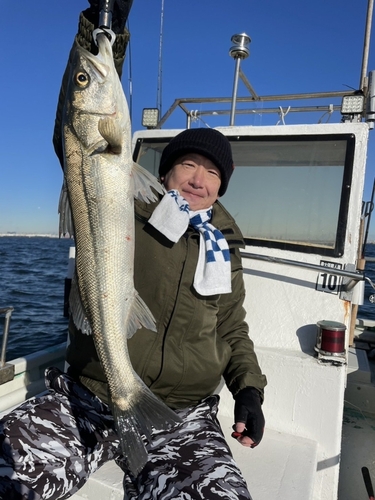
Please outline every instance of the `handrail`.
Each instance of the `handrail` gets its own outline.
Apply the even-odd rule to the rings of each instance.
[[[10,306],[11,307],[0,308],[0,315],[5,315],[3,334],[1,351],[0,358],[0,385],[14,378],[14,365],[6,363],[6,354],[8,339],[10,322],[12,313],[14,310],[14,308]]]
[[[345,270],[323,266],[318,264],[314,264],[287,259],[256,254],[241,251],[241,256],[245,258],[281,264],[319,271],[323,271],[327,272],[327,269],[329,269],[329,273],[333,275],[349,278],[353,281],[365,281],[366,279],[364,272]],[[350,282],[345,286],[350,289]]]

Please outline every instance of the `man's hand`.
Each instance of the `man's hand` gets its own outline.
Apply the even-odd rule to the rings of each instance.
[[[234,412],[235,420],[234,431],[231,436],[236,439],[244,446],[253,448],[259,444],[263,436],[265,421],[261,406],[261,400],[260,393],[255,387],[247,387],[238,392],[235,398],[235,407]]]

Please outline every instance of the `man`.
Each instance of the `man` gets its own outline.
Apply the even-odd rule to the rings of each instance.
[[[159,169],[160,179],[168,192],[156,202],[149,204],[137,201],[135,207],[136,250],[135,255],[135,287],[156,318],[157,334],[142,328],[128,341],[129,353],[134,369],[155,394],[180,415],[182,423],[167,431],[155,430],[150,441],[146,443],[149,461],[136,478],[127,471],[126,458],[121,456],[108,401],[107,384],[91,337],[82,333],[70,322],[70,344],[67,351],[68,375],[53,369],[46,370],[46,383],[51,392],[46,396],[32,399],[9,414],[0,425],[0,499],[55,499],[68,498],[83,485],[91,473],[108,460],[114,457],[125,473],[124,485],[128,499],[208,499],[230,498],[244,500],[251,498],[244,480],[233,459],[216,417],[219,398],[213,394],[223,376],[235,400],[234,437],[244,446],[253,447],[259,443],[263,435],[264,419],[261,408],[266,380],[259,367],[248,332],[243,304],[245,294],[239,249],[243,244],[242,236],[233,219],[217,200],[225,193],[234,168],[229,141],[219,132],[211,129],[191,129],[178,134],[163,151]],[[59,157],[59,137],[57,132],[53,140]],[[80,25],[88,26],[82,13]]]

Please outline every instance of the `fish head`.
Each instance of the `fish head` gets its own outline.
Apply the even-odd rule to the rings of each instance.
[[[107,144],[100,131],[99,122],[107,118],[121,120],[129,114],[123,110],[127,107],[120,81],[114,65],[111,45],[105,34],[99,34],[97,38],[98,48],[98,54],[94,55],[81,47],[76,43],[72,52],[72,62],[65,103],[65,125],[71,128],[85,149],[90,153],[95,150],[104,149]]]

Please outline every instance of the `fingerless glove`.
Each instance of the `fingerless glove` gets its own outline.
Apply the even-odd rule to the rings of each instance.
[[[235,400],[235,407],[234,412],[235,418],[235,422],[241,422],[245,424],[246,428],[243,434],[249,436],[254,442],[252,448],[259,444],[263,436],[265,424],[265,419],[262,411],[261,404],[262,404],[260,392],[255,387],[246,387],[238,392],[234,398]]]

